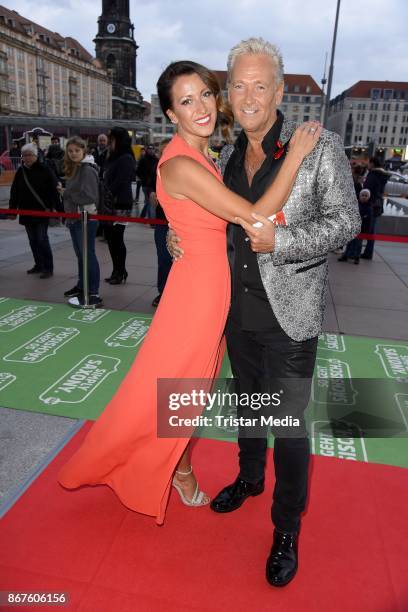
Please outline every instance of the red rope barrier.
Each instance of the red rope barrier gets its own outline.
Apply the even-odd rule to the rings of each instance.
[[[17,215],[47,217],[55,217],[80,219],[81,215],[78,213],[70,213],[50,211],[11,209],[0,208],[0,214],[11,215]],[[153,225],[167,225],[167,221],[160,219],[148,219],[137,217],[127,217],[111,215],[90,214],[88,219],[93,220],[124,222],[126,222]],[[396,235],[361,233],[356,237],[363,240],[371,240],[401,243],[408,243],[408,236]]]
[[[55,217],[76,219],[80,219],[81,217],[80,213],[70,213],[51,211],[28,210],[20,209],[6,209],[0,208],[0,214],[16,216],[18,215],[40,217]],[[128,217],[112,215],[108,215],[90,214],[88,217],[89,220],[114,221],[119,222],[127,222],[153,225],[167,225],[167,221],[160,219],[148,219],[137,217]]]

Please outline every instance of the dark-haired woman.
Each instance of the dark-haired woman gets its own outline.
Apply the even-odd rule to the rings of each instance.
[[[131,147],[131,139],[127,131],[120,127],[115,127],[109,133],[109,154],[105,165],[104,178],[104,185],[105,209],[109,208],[112,214],[120,216],[129,216],[133,205],[132,186],[135,176],[135,169],[136,165],[133,151]],[[124,240],[124,233],[127,223],[116,221],[104,223],[104,234],[108,244],[113,266],[112,275],[104,280],[115,286],[126,281],[128,274],[126,270],[126,258],[127,252]]]
[[[212,380],[216,376],[223,354],[223,334],[230,301],[230,276],[226,244],[226,222],[237,223],[237,216],[252,224],[254,210],[268,216],[280,211],[289,194],[301,162],[314,146],[321,131],[307,125],[297,131],[277,177],[264,196],[253,205],[230,191],[223,184],[221,176],[208,155],[208,141],[222,112],[227,121],[230,115],[223,101],[218,83],[213,74],[204,67],[192,62],[176,62],[167,68],[158,80],[158,91],[162,110],[177,127],[178,132],[164,151],[159,162],[157,196],[171,225],[183,241],[184,253],[182,260],[173,265],[161,300],[150,328],[136,359],[119,389],[88,435],[82,446],[60,473],[59,480],[67,489],[87,484],[106,484],[112,487],[124,504],[133,510],[156,517],[158,524],[163,522],[171,485],[177,489],[184,504],[191,506],[203,506],[209,502],[209,497],[199,490],[190,462],[188,444],[193,429],[177,427],[177,397],[189,388],[186,379]],[[166,402],[159,402],[161,385],[160,379],[175,379]],[[190,417],[201,414],[202,406],[195,408],[190,405],[183,416]]]

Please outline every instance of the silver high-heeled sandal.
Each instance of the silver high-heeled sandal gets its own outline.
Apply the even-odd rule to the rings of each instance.
[[[191,499],[187,498],[184,491],[180,485],[173,478],[172,485],[178,492],[182,502],[187,506],[194,507],[204,506],[210,503],[210,499],[204,492],[199,490],[199,486],[197,482],[195,491]],[[178,470],[174,473],[184,476],[188,476],[193,472],[192,465],[187,472],[183,472]]]

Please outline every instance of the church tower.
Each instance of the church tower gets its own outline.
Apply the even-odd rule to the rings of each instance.
[[[98,20],[98,32],[94,40],[97,58],[110,75],[113,83],[112,96],[112,118],[142,120],[144,110],[142,97],[136,86],[136,59],[138,47],[134,39],[134,27],[130,20],[129,5],[129,0],[102,0],[102,14]]]

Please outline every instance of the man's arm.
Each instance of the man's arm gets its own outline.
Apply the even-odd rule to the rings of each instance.
[[[358,234],[361,228],[361,222],[350,167],[340,139],[336,134],[331,134],[324,146],[321,157],[318,178],[319,218],[300,224],[275,227],[275,245],[274,250],[271,254],[273,263],[279,265],[296,261],[302,261],[325,255],[330,251],[344,245]]]

